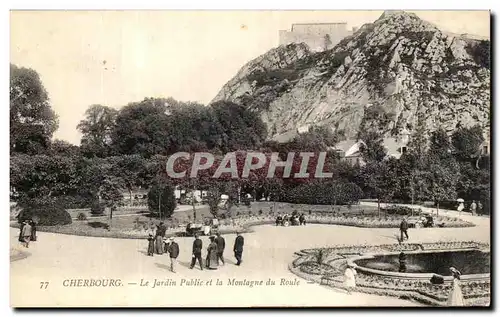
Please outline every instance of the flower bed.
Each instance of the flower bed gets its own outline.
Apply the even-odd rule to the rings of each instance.
[[[145,238],[150,231],[154,229],[154,224],[158,221],[154,222],[149,219],[149,225],[142,226],[138,226],[133,217],[124,217],[113,219],[114,223],[108,231],[107,228],[98,228],[90,226],[90,222],[100,222],[94,219],[75,221],[72,224],[63,226],[41,226],[37,228],[40,231],[69,234],[87,236],[123,238],[141,239]],[[350,226],[369,228],[399,228],[401,217],[396,216],[384,217],[379,219],[376,215],[362,216],[335,216],[332,214],[324,215],[314,214],[305,216],[308,223]],[[271,224],[275,224],[275,215],[267,215],[251,216],[247,215],[226,219],[221,219],[219,229],[222,234],[230,234],[237,231],[244,232],[251,232],[251,226]],[[445,222],[445,227],[465,227],[474,226],[473,224],[456,218],[442,217]],[[179,234],[181,229],[177,227],[167,229],[167,236],[171,236]],[[129,221],[131,224],[121,224],[125,221]],[[17,226],[12,224],[10,225],[15,227]]]
[[[446,242],[426,243],[422,243],[421,245],[423,250],[441,250],[462,249],[472,248],[477,249],[482,249],[489,248],[489,245],[484,243],[480,243],[472,241],[456,241],[452,242]]]
[[[389,252],[425,250],[441,250],[478,249],[490,248],[488,244],[471,241],[458,241],[454,242],[444,242],[417,244],[409,244],[379,245],[339,246],[317,249],[304,249],[296,254],[301,254],[292,263],[290,270],[303,278],[338,288],[343,288],[343,274],[347,262],[352,255],[381,254]],[[451,289],[450,283],[440,284],[433,284],[428,280],[421,280],[403,276],[398,277],[394,276],[373,275],[358,271],[356,290],[360,292],[388,296],[411,299],[427,304],[440,306],[445,305]],[[479,306],[489,305],[491,284],[489,278],[480,280],[462,280],[461,285],[466,305]],[[320,265],[316,259],[321,251],[322,258],[331,259],[331,261],[322,261]]]

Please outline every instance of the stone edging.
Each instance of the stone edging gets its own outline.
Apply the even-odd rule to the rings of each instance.
[[[343,284],[343,273],[331,275],[331,278],[327,278],[323,275],[305,272],[301,270],[301,266],[306,263],[314,262],[312,251],[316,249],[306,249],[295,253],[297,257],[288,266],[289,271],[302,278],[323,285],[340,289],[344,289]],[[423,291],[415,290],[388,288],[383,289],[376,286],[370,287],[363,286],[358,284],[355,290],[364,293],[396,297],[403,299],[410,299],[425,304],[435,306],[446,306],[446,302],[438,299],[439,297],[431,293],[428,294]],[[342,252],[338,254],[339,257],[329,261],[328,263],[341,261],[347,263],[351,262],[356,259],[373,256],[373,254],[396,254],[400,252],[377,252],[370,254],[369,252],[363,253],[356,252],[349,253]],[[481,250],[485,244],[478,242],[476,247],[471,247],[450,249],[428,249],[428,252],[474,250]],[[471,274],[469,279],[465,277],[464,281],[472,281],[479,278],[480,280],[490,278],[490,274]],[[400,274],[393,276],[386,276],[389,278],[393,277],[397,279],[399,277],[408,279],[407,273],[390,272]],[[470,300],[487,297],[479,295],[472,295],[467,297]],[[451,278],[445,276],[446,284],[450,283]],[[337,249],[348,249],[348,246],[338,246]],[[373,245],[372,248],[379,248],[385,245]],[[301,258],[306,258],[302,262],[297,264]],[[427,243],[426,245],[440,244],[439,242],[431,244]],[[325,284],[323,280],[331,281]],[[471,242],[456,242],[459,243],[472,243]],[[426,278],[430,277],[434,274],[429,274]],[[362,269],[358,266],[358,270],[363,271]],[[338,277],[339,281],[334,280]],[[327,249],[336,249],[334,247]],[[356,248],[355,245],[350,247]]]
[[[236,227],[232,225],[224,225],[220,227],[220,232],[223,234],[233,234],[237,232],[246,233],[253,232],[251,227],[260,225],[275,224],[275,219],[264,216],[257,216],[259,219],[249,219],[241,218],[239,219]],[[39,227],[37,231],[44,232],[50,232],[60,234],[107,238],[130,239],[143,239],[147,237],[147,233],[142,234],[136,233],[131,234],[127,232],[119,233],[121,232],[109,232],[109,235],[105,234],[85,234],[81,232],[76,232],[72,233],[59,231],[57,226],[50,227]],[[338,221],[335,219],[324,217],[321,218],[318,217],[314,218],[309,218],[307,223],[310,224],[336,225],[363,228],[397,228],[393,226],[369,226],[369,224],[358,223],[354,223],[346,218],[346,221]],[[165,237],[178,236],[179,231],[171,232],[173,231],[168,230]],[[11,227],[18,228],[17,223],[11,223]],[[473,223],[465,222],[470,224],[470,226],[475,226]],[[459,226],[459,228],[464,226]]]

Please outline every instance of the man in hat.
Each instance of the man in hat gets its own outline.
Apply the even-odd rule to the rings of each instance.
[[[407,221],[404,217],[400,224],[400,231],[401,235],[400,240],[401,242],[404,241],[404,236],[406,236],[407,241],[409,238],[407,231],[409,226]]]
[[[179,254],[179,245],[175,242],[174,237],[170,237],[169,239],[169,243],[168,250],[170,257],[170,263],[171,271],[174,273],[176,273],[175,268],[176,270],[177,258]]]
[[[196,262],[196,260],[198,260],[200,267],[201,270],[203,270],[202,259],[201,254],[203,245],[201,239],[199,239],[199,233],[195,233],[195,239],[193,243],[192,252],[192,259],[190,267],[191,270],[193,268]]]
[[[237,261],[236,265],[240,265],[242,261],[242,257],[244,242],[244,238],[239,234],[241,233],[237,232],[237,237],[236,237],[233,249],[235,256],[235,257]]]
[[[470,206],[470,210],[472,215],[474,216],[476,215],[476,211],[477,207],[476,202],[473,200]]]
[[[30,224],[26,221],[23,221],[24,225],[22,231],[23,242],[25,243],[25,247],[28,248],[29,248],[29,244],[32,232],[32,229]]]
[[[224,262],[223,254],[225,247],[225,239],[221,236],[220,232],[217,232],[216,236],[215,241],[217,245],[217,258],[221,261],[222,265],[226,264]]]

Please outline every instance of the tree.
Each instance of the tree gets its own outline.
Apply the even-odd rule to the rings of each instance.
[[[144,157],[148,158],[156,154],[166,154],[166,150],[168,146],[169,135],[168,130],[170,123],[167,113],[167,99],[159,99],[148,98],[138,103],[132,103],[122,108],[119,112],[116,118],[115,125],[111,133],[111,137],[114,150],[120,154],[138,154]]]
[[[221,201],[221,191],[218,186],[212,186],[207,195],[207,199],[211,214],[214,216],[217,216],[219,208],[219,205]]]
[[[80,149],[79,147],[68,142],[63,140],[56,139],[51,143],[50,148],[50,153],[51,155],[62,156],[76,156],[80,155]]]
[[[155,183],[150,189],[148,193],[148,204],[149,210],[159,215],[160,219],[170,218],[174,211],[176,207],[176,202],[174,190],[174,187],[169,184],[161,183]]]
[[[379,162],[371,162],[364,166],[360,175],[362,179],[363,187],[363,191],[368,195],[377,199],[378,213],[380,218],[380,202],[390,200],[398,189],[398,177],[396,167],[397,161],[394,157],[387,161]]]
[[[451,144],[450,139],[446,131],[441,128],[431,133],[430,140],[430,146],[428,151],[429,155],[434,157],[438,159],[447,159],[451,157]]]
[[[211,105],[218,122],[219,133],[221,140],[220,151],[227,152],[238,150],[242,150],[255,149],[259,147],[265,139],[267,135],[267,128],[258,114],[247,109],[243,106],[227,101],[220,101]]]
[[[484,140],[482,128],[478,125],[470,128],[461,127],[453,133],[451,138],[455,156],[458,160],[463,161],[469,161],[473,158],[479,155],[481,145]]]
[[[427,191],[435,203],[437,208],[437,215],[439,215],[439,203],[445,200],[452,200],[456,199],[456,189],[458,180],[460,175],[459,172],[459,168],[457,164],[454,160],[440,160],[433,158],[429,163],[428,173],[426,173],[427,177]]]
[[[289,144],[281,145],[281,147],[286,147],[292,150],[306,152],[310,152],[327,151],[331,147],[335,145],[338,141],[338,135],[332,132],[330,128],[322,126],[313,126],[306,132],[295,137]]]
[[[413,154],[418,160],[419,166],[422,160],[426,153],[428,149],[428,145],[427,132],[426,123],[423,115],[419,114],[418,117],[417,122],[414,133],[413,133],[411,138],[407,146],[408,150],[405,154]]]
[[[113,216],[113,212],[120,204],[123,200],[123,196],[121,192],[121,188],[123,187],[123,183],[122,179],[116,177],[110,176],[105,178],[101,187],[100,194],[105,205],[107,207],[110,209],[110,220],[112,221]]]
[[[135,155],[126,155],[110,157],[106,159],[111,165],[111,172],[114,176],[119,177],[123,180],[123,184],[129,193],[129,199],[132,203],[132,190],[135,188],[149,185],[143,177],[146,177],[146,162],[144,158],[137,154]]]
[[[75,163],[75,159],[71,157],[61,156],[35,155],[23,155],[10,156],[10,185],[19,195],[33,198],[42,197],[51,197],[61,195],[75,194],[79,187],[80,182],[79,171]]]
[[[105,157],[111,154],[112,150],[111,145],[111,133],[113,130],[115,124],[115,120],[118,113],[115,109],[100,105],[92,105],[85,111],[85,118],[79,122],[77,129],[82,133],[81,144],[82,151],[86,156],[91,157],[95,156],[100,157]]]
[[[10,68],[10,151],[31,154],[43,154],[50,144],[50,140],[53,134],[58,127],[58,120],[56,115],[50,105],[48,95],[43,85],[37,72],[31,69],[16,66],[11,63]]]
[[[359,132],[358,140],[364,141],[360,149],[363,159],[367,162],[380,162],[387,156],[387,152],[383,144],[383,137],[380,133],[372,132],[366,131],[368,132]]]

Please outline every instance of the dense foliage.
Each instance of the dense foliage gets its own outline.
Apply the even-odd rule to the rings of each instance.
[[[73,223],[70,214],[63,208],[52,200],[48,199],[35,199],[28,202],[24,202],[21,206],[22,210],[19,216],[19,220],[24,220],[35,219],[38,225],[43,226],[66,225]]]
[[[185,190],[208,189],[211,208],[215,214],[222,193],[230,197],[229,205],[248,194],[257,199],[313,204],[352,204],[363,198],[373,198],[380,202],[389,201],[414,202],[433,201],[438,208],[443,203],[462,198],[469,204],[473,199],[481,203],[480,213],[490,213],[490,174],[489,157],[481,148],[484,138],[480,127],[459,127],[451,136],[439,129],[428,135],[421,119],[417,122],[407,151],[398,159],[387,157],[382,136],[369,130],[359,134],[358,139],[364,141],[361,149],[364,165],[351,165],[332,152],[328,152],[322,171],[334,173],[331,180],[313,180],[317,157],[312,157],[307,166],[310,178],[283,178],[283,168],[276,168],[275,178],[267,178],[268,163],[250,173],[247,178],[240,178],[247,152],[260,150],[268,160],[272,152],[277,152],[282,160],[286,160],[288,152],[313,152],[329,151],[339,140],[339,136],[326,127],[314,127],[286,143],[264,142],[267,135],[266,127],[258,115],[244,106],[224,101],[208,106],[190,102],[180,102],[170,98],[147,98],[142,101],[131,103],[118,110],[99,105],[90,106],[78,127],[82,134],[81,147],[63,141],[50,139],[57,125],[56,116],[51,109],[48,97],[36,71],[11,66],[11,141],[10,182],[12,198],[31,206],[43,199],[50,199],[50,205],[46,210],[52,210],[61,220],[47,220],[47,224],[68,221],[60,209],[92,207],[93,214],[102,214],[106,207],[111,212],[126,199],[132,201],[132,191],[137,188],[150,189],[150,210],[158,210],[158,196],[161,188],[162,215],[168,217],[176,206],[172,186],[163,185],[166,181]],[[215,155],[215,162],[212,168],[201,171],[198,178],[167,179],[165,172],[165,166],[168,156],[178,151],[193,152],[206,151]],[[217,179],[210,177],[221,163],[224,153],[235,151],[239,179],[226,173]],[[292,175],[300,170],[302,158],[297,155],[293,158]],[[192,162],[177,161],[178,167],[188,168]]]
[[[173,213],[176,207],[176,201],[174,193],[174,189],[171,185],[165,184],[156,184],[151,187],[148,193],[148,204],[149,210],[159,215],[161,219],[169,218]]]

